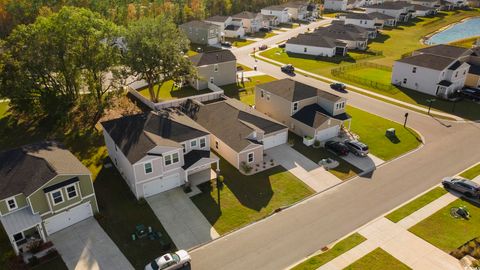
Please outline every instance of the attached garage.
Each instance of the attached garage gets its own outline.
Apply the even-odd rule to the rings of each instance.
[[[330,139],[337,136],[338,135],[340,130],[340,126],[337,125],[337,126],[330,127],[322,130],[317,131],[316,136],[315,135],[316,140],[323,141]]]
[[[72,225],[79,222],[92,216],[93,214],[92,208],[90,202],[88,202],[72,208],[47,219],[45,219],[44,224],[45,229],[48,235],[50,235],[54,233]]]
[[[288,137],[288,131],[284,131],[279,133],[278,134],[266,137],[263,139],[264,149],[268,149],[279,145],[287,143]]]
[[[170,176],[169,176],[156,180],[147,183],[143,185],[144,195],[144,197],[147,197],[152,196],[165,191],[172,189],[181,185],[182,183],[181,179],[179,174],[175,174]]]

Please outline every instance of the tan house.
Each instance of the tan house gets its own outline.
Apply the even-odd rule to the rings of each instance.
[[[47,241],[47,236],[92,216],[99,211],[90,172],[75,156],[56,142],[41,142],[6,151],[0,153],[0,220],[14,250],[17,254],[27,252],[31,242],[36,241]]]
[[[255,89],[255,102],[257,110],[288,126],[290,130],[298,135],[303,137],[307,136],[319,141],[324,141],[332,138],[338,136],[342,126],[347,122],[349,127],[351,119],[349,115],[345,113],[346,99],[330,93],[310,86],[291,79],[284,79],[257,85]]]
[[[197,54],[190,57],[190,59],[196,71],[196,77],[190,79],[189,82],[195,89],[200,90],[208,88],[209,83],[220,86],[237,83],[237,68],[235,55],[229,50],[216,50]]]
[[[211,133],[210,140],[211,148],[238,169],[243,169],[244,166],[252,166],[263,162],[264,154],[264,150],[286,143],[288,135],[288,128],[284,125],[259,112],[235,99],[226,98],[205,104],[190,101],[189,105],[183,106],[185,113]]]

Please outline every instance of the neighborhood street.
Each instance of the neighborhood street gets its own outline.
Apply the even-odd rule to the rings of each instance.
[[[339,238],[351,232],[409,199],[439,183],[443,177],[455,174],[480,160],[480,146],[478,142],[480,135],[480,123],[466,122],[452,122],[435,118],[399,107],[353,92],[342,94],[347,98],[350,105],[398,122],[403,123],[405,113],[409,111],[408,126],[416,130],[424,136],[424,146],[417,151],[381,166],[370,175],[359,177],[315,196],[303,202],[276,214],[271,217],[213,241],[208,244],[191,251],[193,269],[283,269],[299,261]],[[267,40],[238,49],[232,49],[239,63],[252,67],[256,65],[259,71],[277,78],[291,77],[279,71],[280,67],[261,61],[256,62],[249,54],[261,44],[273,45],[310,28],[327,23],[325,20],[282,33]],[[331,91],[327,83],[297,74],[295,80],[326,90]]]

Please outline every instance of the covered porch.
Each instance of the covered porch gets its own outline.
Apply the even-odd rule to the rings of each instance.
[[[219,168],[219,158],[214,154],[210,151],[200,150],[193,150],[188,153],[184,156],[184,160],[185,164],[183,168],[185,172],[185,177],[186,181],[185,185],[189,187],[197,185],[208,181],[212,179],[210,173],[212,164],[216,164],[216,168]]]

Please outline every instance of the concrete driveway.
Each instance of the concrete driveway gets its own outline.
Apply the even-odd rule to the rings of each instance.
[[[176,188],[169,191],[161,193],[157,195],[149,197],[146,199],[152,209],[166,230],[178,249],[189,249],[193,247],[219,237],[220,236],[181,188]]]
[[[274,160],[285,168],[310,187],[317,192],[324,190],[332,186],[342,182],[341,180],[318,165],[291,147],[285,144],[265,150],[267,155],[271,156]]]
[[[134,269],[126,258],[93,217],[53,234],[49,237],[60,254],[69,269],[82,270],[86,269],[90,270],[127,269]]]

